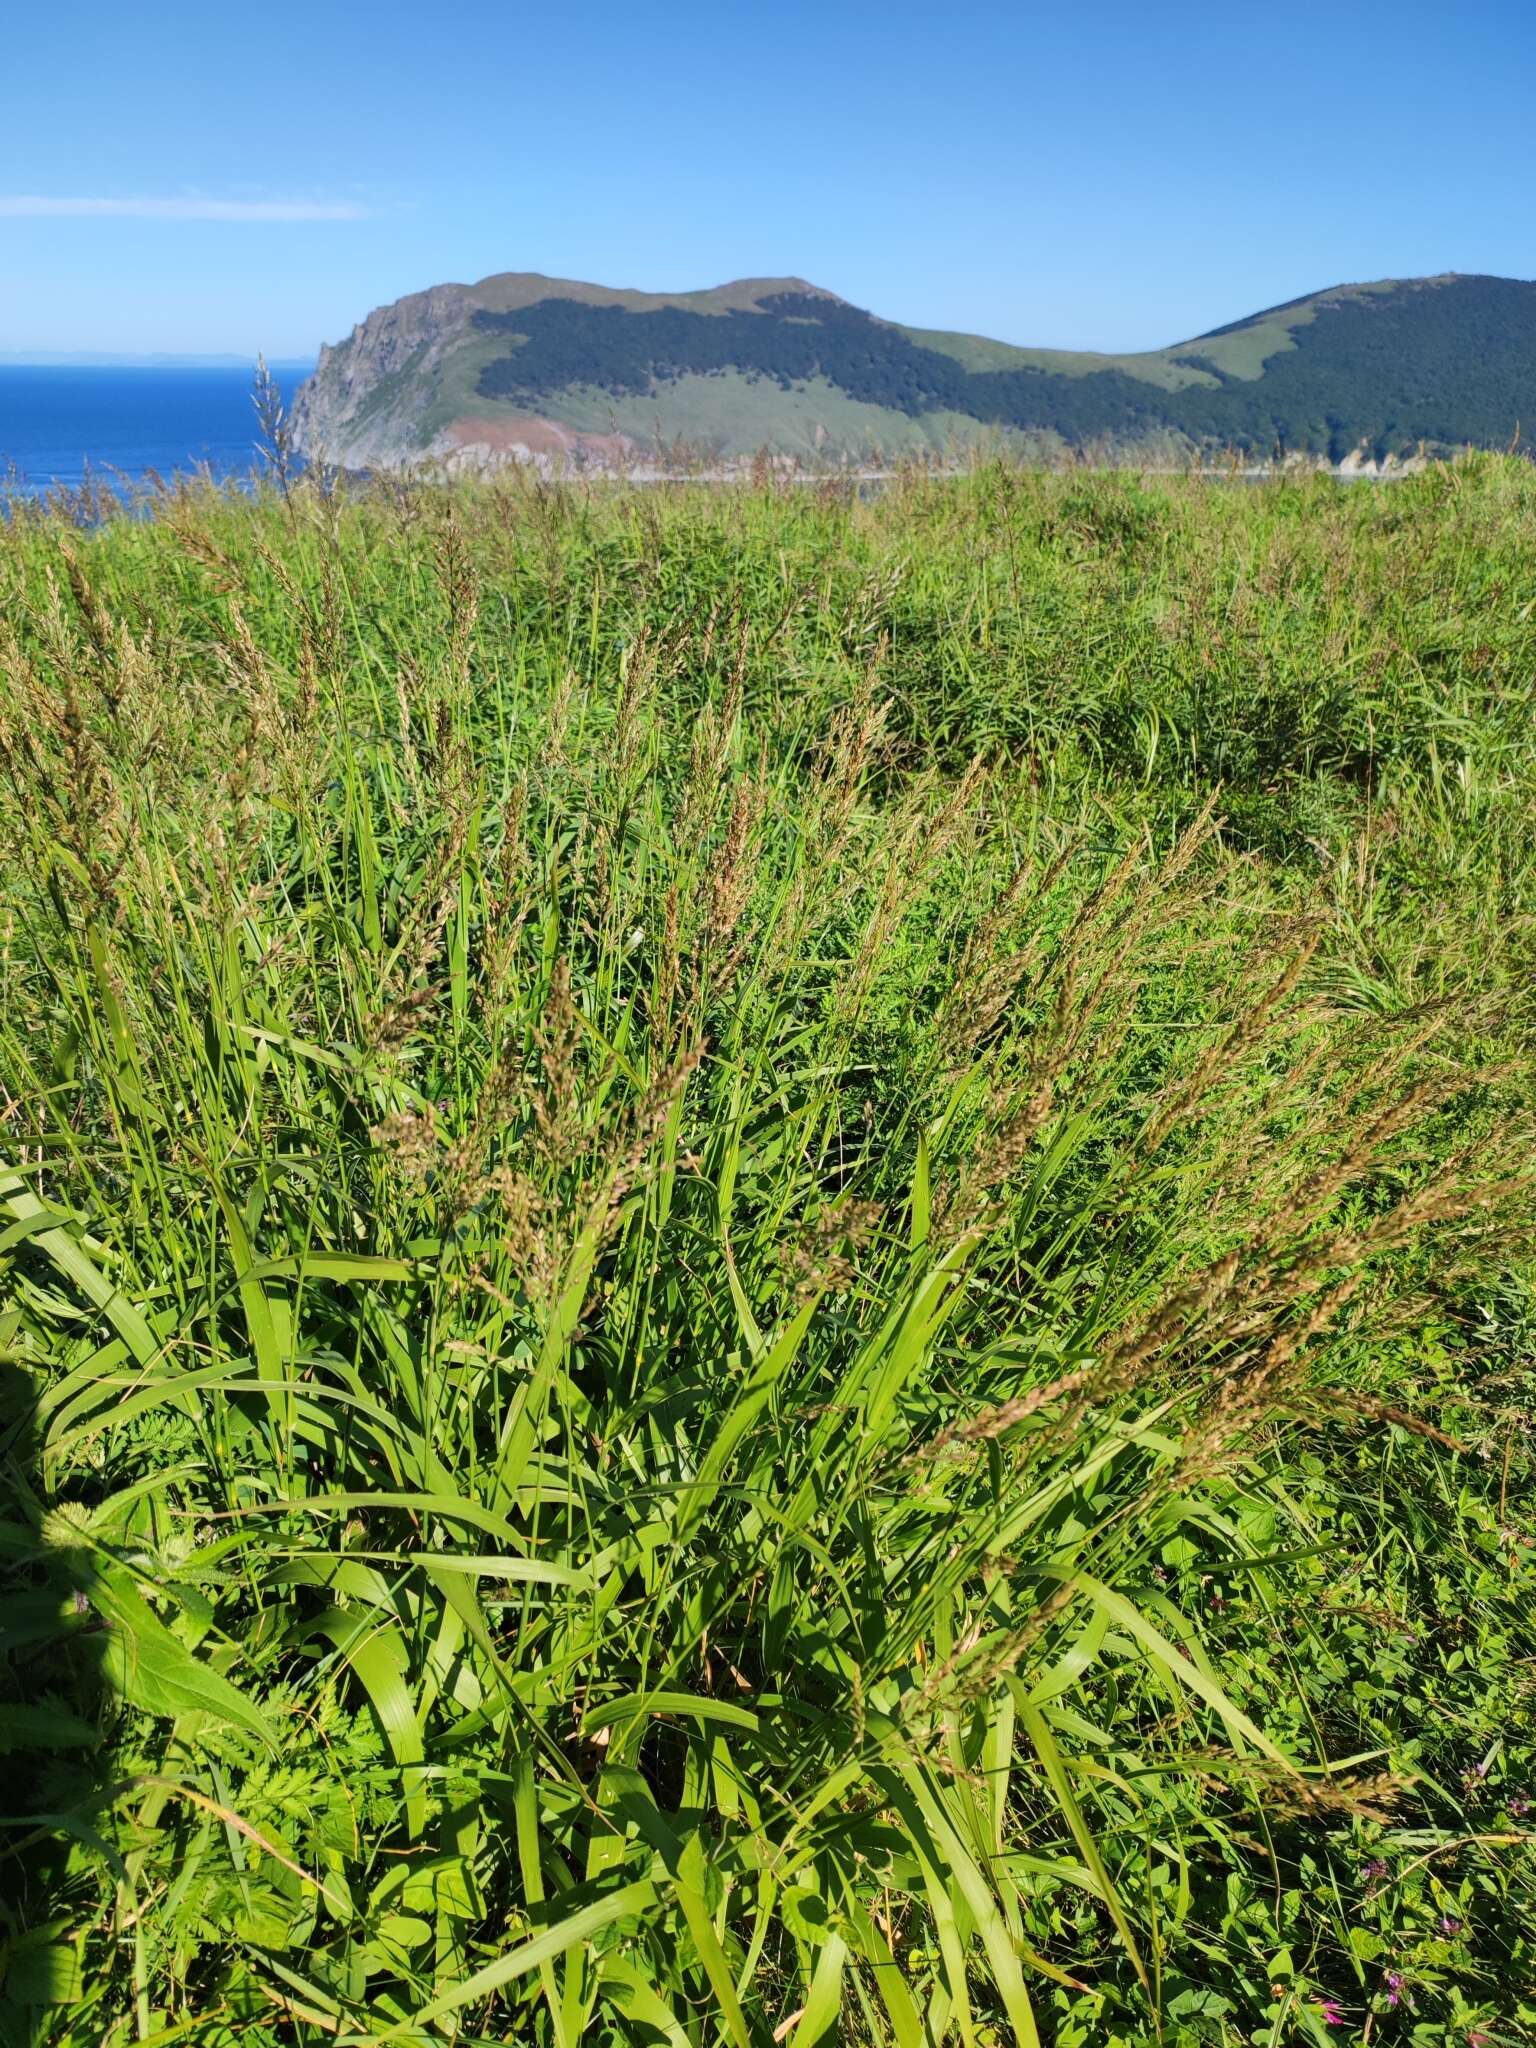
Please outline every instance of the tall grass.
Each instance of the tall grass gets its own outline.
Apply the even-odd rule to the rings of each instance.
[[[1529,1391],[1531,742],[1528,667],[1536,477],[1489,458],[1373,493],[1287,483],[1244,492],[992,472],[857,503],[838,491],[632,493],[527,483],[325,497],[300,480],[253,501],[188,490],[93,532],[22,511],[0,535],[4,1344],[10,1481],[0,1730],[21,1764],[5,1825],[5,2023],[17,2041],[795,2042],[1518,2040],[1536,2020],[1531,1984]]]

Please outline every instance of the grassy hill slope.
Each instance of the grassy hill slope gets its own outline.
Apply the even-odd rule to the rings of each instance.
[[[370,316],[348,342],[326,352],[298,407],[303,445],[354,465],[476,449],[488,456],[553,450],[608,462],[658,443],[688,443],[716,458],[742,457],[759,449],[843,461],[997,441],[1030,452],[1070,448],[1139,459],[1237,448],[1264,459],[1297,452],[1329,459],[1509,443],[1536,408],[1536,284],[1462,275],[1338,287],[1154,352],[1115,355],[1043,350],[888,323],[798,279],[745,280],[704,293],[646,294],[510,273],[470,287],[443,286]]]

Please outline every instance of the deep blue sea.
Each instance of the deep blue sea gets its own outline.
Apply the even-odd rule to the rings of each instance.
[[[9,473],[12,484],[39,491],[54,484],[79,485],[87,471],[109,486],[117,475],[136,481],[152,469],[165,478],[206,465],[220,478],[248,473],[256,461],[257,422],[252,403],[253,372],[248,368],[188,368],[32,367],[0,364],[0,491]],[[286,400],[302,380],[302,370],[273,372]]]

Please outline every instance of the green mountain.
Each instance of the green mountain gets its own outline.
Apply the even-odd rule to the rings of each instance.
[[[797,278],[750,279],[698,293],[648,294],[509,272],[470,286],[445,284],[373,312],[344,342],[324,349],[295,406],[301,450],[355,468],[434,460],[475,468],[506,460],[630,470],[684,459],[729,467],[762,452],[809,462],[849,464],[922,453],[945,455],[992,444],[1037,457],[1076,451],[1110,460],[1190,461],[1233,449],[1261,462],[1298,454],[1350,465],[1472,445],[1507,445],[1536,415],[1536,283],[1462,274],[1334,287],[1157,351],[1117,355],[1046,350],[887,322]]]

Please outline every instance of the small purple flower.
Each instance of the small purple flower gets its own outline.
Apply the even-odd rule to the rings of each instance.
[[[1328,1998],[1319,2002],[1318,2011],[1325,2024],[1329,2026],[1342,2026],[1346,2023],[1343,2009],[1339,2002]]]
[[[1440,1931],[1448,1937],[1453,1937],[1461,1932],[1464,1923],[1460,1918],[1452,1914],[1447,1913],[1442,1915],[1439,1922]]]
[[[1390,1874],[1390,1868],[1385,1859],[1377,1857],[1371,1859],[1363,1866],[1362,1874],[1369,1884],[1377,1885],[1385,1881]]]
[[[1487,2048],[1493,2038],[1484,2032],[1473,2030],[1466,2035],[1467,2048]]]
[[[1523,1794],[1513,1794],[1506,1803],[1508,1812],[1512,1817],[1518,1819],[1526,1816],[1530,1811],[1532,1803],[1530,1798]]]
[[[1385,1973],[1385,1983],[1388,2009],[1396,2009],[1402,2001],[1405,1984],[1403,1973],[1394,1969]]]

